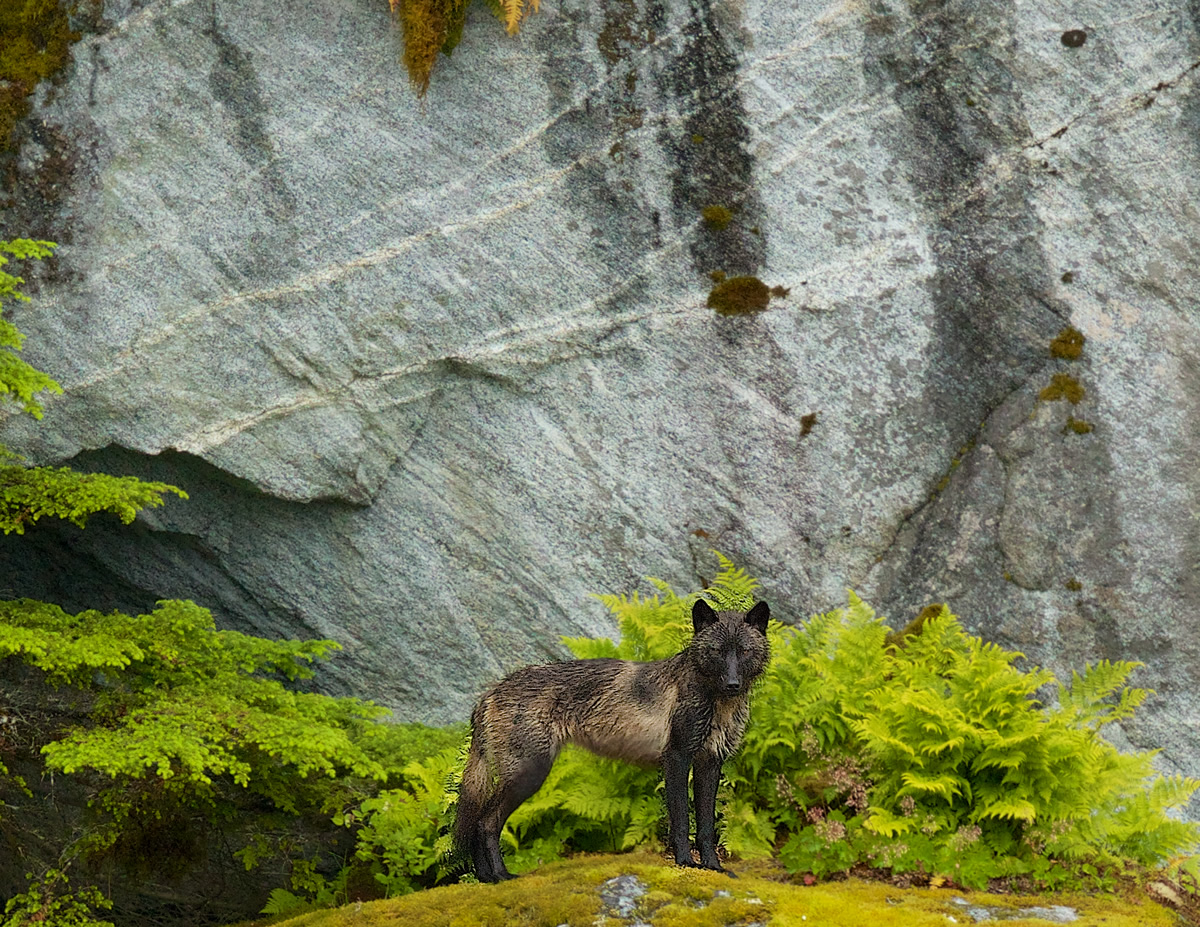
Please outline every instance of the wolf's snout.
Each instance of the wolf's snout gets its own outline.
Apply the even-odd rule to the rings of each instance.
[[[741,674],[736,655],[733,653],[729,653],[726,658],[726,670],[725,687],[728,692],[735,692],[741,690]]]

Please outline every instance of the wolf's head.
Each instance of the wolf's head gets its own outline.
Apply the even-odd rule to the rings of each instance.
[[[694,636],[687,649],[701,676],[718,696],[742,695],[767,666],[769,651],[766,634],[770,610],[765,602],[759,602],[747,612],[735,611],[716,612],[703,600],[697,600],[693,608]]]

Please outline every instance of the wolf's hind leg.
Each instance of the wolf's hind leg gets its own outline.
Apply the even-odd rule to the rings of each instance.
[[[502,877],[497,873],[494,860],[489,848],[487,836],[482,821],[475,828],[469,839],[469,851],[471,860],[476,877],[482,882],[488,883],[500,881]]]
[[[504,825],[512,813],[538,790],[545,780],[557,754],[551,751],[543,751],[535,754],[520,756],[518,765],[504,775],[495,793],[485,809],[480,828],[480,837],[487,855],[489,874],[493,877],[486,881],[498,881],[515,877],[507,869],[502,858],[499,841]]]

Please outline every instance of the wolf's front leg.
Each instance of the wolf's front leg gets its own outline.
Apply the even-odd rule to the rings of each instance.
[[[669,748],[663,758],[663,767],[669,824],[669,842],[677,865],[693,867],[698,866],[692,859],[690,841],[688,786],[688,777],[692,757],[684,751]]]
[[[694,757],[693,780],[693,787],[695,798],[696,832],[696,843],[700,858],[700,865],[706,868],[724,872],[716,852],[715,819],[715,804],[721,769],[721,761],[706,750],[702,750]]]

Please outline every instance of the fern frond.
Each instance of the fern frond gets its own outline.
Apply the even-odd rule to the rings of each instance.
[[[730,559],[714,549],[712,552],[717,558],[721,568],[710,584],[703,592],[691,597],[692,601],[701,597],[707,600],[718,610],[747,610],[755,604],[754,592],[761,587],[758,581],[744,570],[737,567]]]
[[[928,776],[913,770],[902,773],[901,779],[907,791],[935,795],[949,801],[962,795],[962,788],[966,783],[960,778],[944,774],[940,775]]]
[[[978,810],[975,816],[977,820],[983,820],[991,818],[1021,820],[1029,822],[1033,821],[1036,815],[1036,809],[1032,802],[1015,796],[1008,796],[999,799]]]
[[[915,830],[919,822],[913,817],[906,817],[895,814],[883,808],[873,807],[864,824],[867,829],[877,834],[887,837],[897,836]]]
[[[523,9],[524,5],[523,0],[502,0],[505,13],[505,22],[507,31],[510,35],[514,35],[518,32],[520,23],[523,15]]]
[[[670,584],[665,581],[652,576],[650,576],[645,579],[658,590],[664,604],[671,604],[676,602],[680,599]]]
[[[628,849],[653,839],[657,832],[659,824],[665,810],[662,800],[657,794],[643,794],[634,797],[629,813],[629,822],[622,837],[621,849]]]
[[[418,95],[423,97],[428,89],[430,78],[439,52],[447,40],[448,24],[444,0],[389,0],[392,10],[400,20],[404,44],[403,60],[411,82]]]
[[[1125,688],[1125,682],[1131,672],[1144,664],[1135,662],[1103,660],[1095,664],[1087,666],[1082,674],[1073,671],[1071,685],[1058,687],[1059,700],[1062,710],[1072,714],[1080,725],[1095,729],[1105,723],[1131,716],[1136,708],[1150,694],[1148,690]],[[1117,701],[1115,705],[1105,700],[1117,694]]]
[[[615,658],[619,656],[618,645],[608,638],[593,638],[561,636],[560,640],[577,659],[610,658]]]
[[[621,640],[614,653],[594,654],[616,656],[622,659],[643,661],[661,659],[672,655],[682,648],[691,637],[691,623],[685,614],[684,604],[664,582],[651,580],[663,591],[663,596],[642,597],[635,591],[627,595],[595,595],[617,620],[621,631]]]

